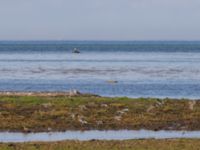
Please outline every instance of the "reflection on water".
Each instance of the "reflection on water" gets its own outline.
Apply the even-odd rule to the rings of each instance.
[[[23,142],[44,141],[52,141],[73,140],[78,140],[82,141],[93,140],[93,139],[98,140],[118,140],[139,139],[152,139],[150,138],[159,139],[180,138],[200,138],[200,131],[156,131],[142,130],[136,131],[132,130],[108,131],[104,131],[92,130],[90,131],[83,131],[85,132],[77,131],[56,132],[42,133],[28,133],[26,134],[20,133],[0,132],[0,142],[5,142],[3,143],[10,142]]]

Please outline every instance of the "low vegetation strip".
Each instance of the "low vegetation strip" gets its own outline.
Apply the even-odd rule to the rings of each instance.
[[[155,140],[151,139],[153,140],[139,140],[119,141],[87,141],[89,142],[71,141],[57,142],[49,143],[40,143],[42,142],[34,143],[29,143],[15,144],[11,143],[5,144],[0,144],[0,150],[148,150],[195,150],[199,150],[200,144],[200,140],[184,139],[180,139],[160,140]]]
[[[35,132],[55,131],[76,130],[93,130],[91,129],[106,130],[131,129],[137,130],[137,129],[160,130],[200,130],[200,101],[183,100],[170,99],[142,98],[133,99],[129,98],[113,98],[90,96],[48,96],[25,96],[13,95],[15,96],[7,95],[0,95],[0,131]]]

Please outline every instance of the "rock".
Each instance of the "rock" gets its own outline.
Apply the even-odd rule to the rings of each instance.
[[[117,114],[123,115],[124,114],[130,110],[127,108],[123,109],[121,111],[117,111]]]
[[[15,144],[11,143],[9,143],[8,146],[11,147],[15,147]]]
[[[106,107],[107,109],[108,105],[106,104],[102,104],[99,106],[104,107]]]
[[[189,101],[189,110],[193,110],[195,105],[196,105],[196,101],[192,100],[194,101]]]
[[[164,105],[165,103],[165,101],[157,101],[156,106],[160,107]]]
[[[148,113],[152,111],[154,109],[156,109],[154,108],[156,107],[151,105],[147,110]]]
[[[71,116],[72,119],[75,119],[75,114],[72,113]]]
[[[121,121],[122,117],[120,116],[115,116],[114,119],[118,121]]]
[[[84,120],[80,119],[79,118],[79,122],[82,124],[87,124],[88,122]]]
[[[23,130],[24,132],[29,133],[31,132],[28,128],[24,127]]]
[[[10,92],[6,92],[6,95],[10,95],[12,93]]]
[[[96,121],[97,125],[102,125],[103,123],[103,121]]]
[[[82,116],[80,116],[79,115],[78,120],[81,124],[87,124],[88,122],[84,120]]]
[[[121,111],[125,112],[128,112],[129,110],[130,109],[126,108]]]
[[[80,105],[79,107],[81,111],[86,110],[88,108],[84,105]]]
[[[48,127],[48,129],[47,129],[49,132],[52,131],[52,128]]]
[[[122,115],[126,112],[121,111],[117,111],[117,114]]]
[[[48,108],[52,106],[52,104],[50,103],[46,103],[44,104],[41,105],[45,108]]]
[[[93,108],[97,106],[98,105],[93,102],[91,102],[86,105],[89,107],[93,107]]]
[[[78,91],[76,90],[72,90],[70,91],[69,92],[69,96],[76,96],[82,94]]]
[[[32,96],[33,93],[32,92],[28,92],[27,94],[28,96]]]

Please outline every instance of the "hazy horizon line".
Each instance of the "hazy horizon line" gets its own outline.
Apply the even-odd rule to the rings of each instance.
[[[39,40],[0,40],[0,42],[52,42],[50,41],[55,42],[200,42],[200,40],[55,40],[57,39],[53,40],[43,40],[37,39]]]

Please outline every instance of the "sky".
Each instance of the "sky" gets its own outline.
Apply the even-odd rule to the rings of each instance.
[[[200,0],[0,0],[0,40],[121,40],[119,41],[128,40],[200,40]]]

